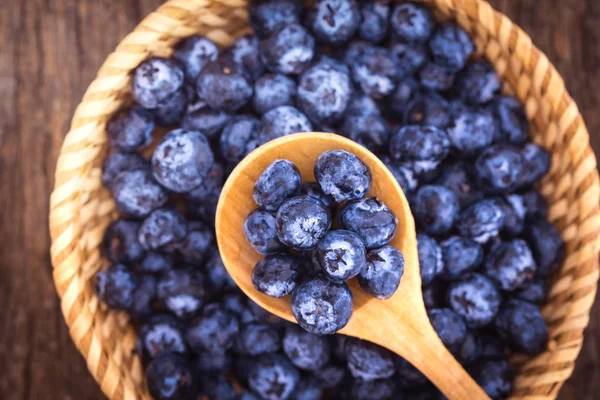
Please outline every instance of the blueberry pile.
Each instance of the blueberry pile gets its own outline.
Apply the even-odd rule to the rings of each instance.
[[[286,324],[247,299],[228,276],[215,245],[214,220],[216,205],[225,177],[246,154],[270,140],[296,132],[320,131],[340,133],[372,150],[389,168],[406,194],[416,220],[424,299],[432,324],[444,343],[492,398],[506,398],[512,390],[513,373],[506,357],[511,352],[534,355],[544,350],[549,333],[539,308],[548,293],[548,282],[565,257],[561,234],[547,220],[547,204],[534,186],[548,171],[551,161],[548,152],[528,141],[528,122],[523,107],[515,98],[499,94],[501,84],[491,64],[474,56],[474,45],[466,32],[451,22],[436,23],[429,10],[421,5],[386,1],[318,0],[304,9],[297,0],[266,0],[253,2],[249,15],[254,34],[242,37],[225,50],[203,36],[188,37],[177,45],[171,58],[152,57],[139,64],[132,76],[133,105],[115,114],[105,128],[111,151],[103,163],[102,181],[113,197],[121,218],[108,225],[100,249],[111,265],[96,275],[97,296],[110,308],[126,311],[139,327],[138,352],[146,366],[147,384],[154,399],[234,399],[301,400],[327,398],[356,400],[408,398],[439,399],[441,394],[408,362],[371,343],[338,335],[322,336]],[[364,269],[357,277],[367,292],[382,298],[393,289],[378,273],[399,260],[385,245],[391,230],[390,216],[368,224],[385,207],[375,199],[345,200],[366,190],[359,176],[338,174],[329,177],[325,168],[318,184],[290,180],[272,190],[269,181],[262,182],[254,200],[261,206],[246,221],[253,247],[268,256],[256,270],[263,291],[278,295],[292,291],[302,305],[329,291],[346,300],[343,280],[355,272],[329,262],[339,240],[363,244],[374,260],[372,270]],[[347,201],[338,223],[353,234],[327,232],[334,208],[341,201]],[[313,218],[298,237],[296,222],[308,210]],[[294,167],[284,162],[273,169],[278,173],[294,176]],[[323,261],[330,275],[312,275]],[[309,250],[323,246],[322,261]]]
[[[298,168],[289,160],[276,160],[266,168],[255,182],[253,193],[254,202],[260,207],[248,216],[244,224],[246,238],[256,251],[265,256],[256,265],[252,273],[253,286],[259,291],[273,297],[291,296],[291,307],[298,324],[308,332],[320,335],[334,334],[346,325],[352,314],[352,294],[345,282],[355,276],[365,291],[379,299],[390,298],[397,289],[404,271],[404,258],[400,251],[387,244],[393,239],[398,219],[377,197],[364,198],[373,183],[370,169],[354,154],[339,149],[321,153],[313,167],[317,182],[302,182]],[[339,229],[332,229],[332,221],[339,205],[337,216]]]

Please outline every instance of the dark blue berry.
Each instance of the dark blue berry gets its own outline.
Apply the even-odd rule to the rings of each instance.
[[[447,233],[451,230],[458,216],[459,210],[459,204],[455,194],[450,190],[442,186],[434,185],[424,185],[419,188],[414,199],[413,213],[418,224],[426,233],[436,235]]]
[[[442,252],[440,247],[434,238],[431,237],[424,233],[418,233],[417,238],[418,260],[419,262],[422,285],[429,285],[444,269],[444,262],[442,258]]]
[[[455,73],[443,66],[441,66],[432,62],[427,62],[421,69],[419,73],[419,79],[422,86],[427,89],[441,92],[446,91],[451,88],[454,83],[455,77]]]
[[[341,126],[341,133],[372,151],[377,151],[387,149],[390,135],[390,129],[387,122],[379,113],[372,113],[366,112],[356,113],[346,112],[346,115]]]
[[[320,186],[317,182],[303,182],[301,189],[301,194],[309,196],[319,200],[325,205],[328,209],[333,210],[336,208],[337,204],[335,200],[332,196],[325,194],[322,190]]]
[[[187,269],[169,270],[163,275],[158,283],[158,296],[164,303],[168,310],[180,318],[189,318],[197,315],[200,311],[205,301],[207,295],[203,277],[198,271]]]
[[[238,67],[239,70],[247,77],[254,81],[264,74],[264,66],[260,54],[260,39],[255,35],[247,35],[236,40],[233,44],[224,54],[224,58],[229,62]]]
[[[536,265],[530,250],[525,241],[520,239],[515,239],[508,242],[504,242],[494,246],[488,254],[485,261],[485,274],[491,278],[500,288],[506,291],[512,291],[520,287],[526,282],[532,278],[536,269]]]
[[[236,338],[234,349],[237,353],[255,356],[262,354],[277,352],[282,348],[282,336],[279,328],[266,323],[250,323],[242,326],[239,333]]]
[[[556,227],[549,223],[544,221],[537,221],[528,225],[526,229],[525,236],[536,261],[537,267],[537,275],[545,278],[551,275],[559,269],[565,256],[565,246],[560,234]]]
[[[231,347],[240,329],[238,320],[235,314],[217,303],[212,303],[204,307],[200,316],[190,324],[186,332],[186,340],[192,350],[196,352],[206,351],[218,354],[223,353]]]
[[[276,229],[279,240],[287,246],[299,251],[311,249],[315,247],[320,239],[327,233],[331,225],[331,213],[321,201],[309,196],[304,195],[291,198],[284,202],[277,212],[276,219]]]
[[[367,381],[372,381],[378,379],[390,378],[395,373],[394,356],[390,351],[373,343],[355,338],[350,338],[346,344],[347,360],[347,365],[350,372],[355,378],[361,379]]]
[[[183,324],[173,316],[169,315],[155,315],[148,321],[141,326],[138,340],[138,344],[141,354],[148,360],[153,358],[162,353],[172,353],[187,354],[187,345],[185,341],[184,330]]]
[[[428,315],[430,322],[444,345],[450,352],[456,356],[460,354],[461,349],[466,339],[467,333],[467,327],[462,317],[450,309],[446,308],[435,309],[429,310]]]
[[[346,200],[351,200],[363,198],[371,188],[372,178],[369,168],[354,154],[341,150],[332,150],[321,154],[316,161],[314,168],[314,172],[316,179],[324,193],[331,196],[339,203]]]
[[[212,138],[218,135],[231,118],[231,115],[219,110],[215,110],[209,107],[205,101],[200,100],[189,105],[183,118],[181,126],[183,129],[192,130],[200,132],[208,138]]]
[[[490,279],[481,274],[475,273],[465,275],[461,280],[453,282],[448,289],[448,304],[454,311],[465,319],[469,327],[474,328],[479,328],[487,325],[493,321],[497,314],[502,300],[501,294]]]
[[[400,68],[390,51],[384,48],[360,42],[355,42],[358,46],[354,48],[351,45],[345,56],[345,61],[350,67],[352,74],[352,79],[357,86],[361,89],[364,94],[375,99],[380,99],[390,94],[394,90],[397,79],[400,73]]]
[[[323,389],[320,385],[318,380],[311,376],[303,376],[300,380],[296,386],[295,390],[289,400],[321,400],[323,397]]]
[[[301,177],[297,168],[291,161],[280,159],[271,163],[256,180],[253,191],[253,199],[258,206],[268,211],[276,211],[286,199],[300,194],[301,181]]]
[[[214,157],[207,138],[199,132],[183,129],[177,129],[166,134],[154,151],[152,158],[152,171],[156,180],[168,189],[178,193],[187,192],[200,185],[214,163]]]
[[[475,61],[470,63],[459,73],[456,85],[459,95],[465,102],[471,105],[480,105],[488,103],[492,100],[501,87],[500,81],[493,66],[488,61]]]
[[[149,170],[149,165],[147,161],[142,158],[139,154],[133,153],[110,152],[107,156],[103,163],[102,170],[102,182],[109,190],[113,191],[114,181],[119,173],[139,169],[145,169]]]
[[[348,74],[345,70],[330,62],[324,62],[322,61],[315,64],[303,72],[298,83],[296,100],[299,109],[303,111],[311,121],[317,124],[333,124],[341,119],[350,101],[352,94],[352,83]]]
[[[485,359],[478,362],[468,369],[477,383],[484,391],[487,395],[494,399],[503,399],[509,396],[512,390],[514,375],[513,371],[509,363],[504,359]]]
[[[325,337],[316,335],[305,331],[294,325],[287,328],[286,329],[283,341],[283,350],[293,364],[297,367],[304,370],[316,370],[321,368],[330,360],[330,350],[329,339]]]
[[[138,261],[144,256],[145,250],[138,241],[137,236],[137,232],[140,226],[139,222],[120,219],[113,222],[107,227],[102,241],[101,248],[102,254],[111,261],[117,263],[122,263],[130,265]]]
[[[258,209],[252,212],[247,218],[244,223],[244,232],[247,239],[257,252],[264,255],[274,254],[283,250],[284,247],[277,237],[276,226],[276,220],[274,215],[266,211]]]
[[[187,264],[196,265],[202,264],[206,259],[214,241],[214,234],[210,229],[202,224],[195,224],[198,226],[192,226],[188,227],[188,231],[184,238],[181,242],[175,243],[175,247],[182,260]]]
[[[183,40],[175,47],[174,58],[183,65],[186,78],[189,82],[194,82],[205,65],[216,60],[219,56],[219,49],[215,43],[209,39],[201,36],[196,35],[188,37]]]
[[[149,144],[152,140],[152,136],[155,126],[152,114],[139,106],[118,112],[106,125],[108,144],[117,151],[128,152],[134,152],[141,149]]]
[[[234,290],[237,286],[226,269],[221,258],[218,248],[213,248],[211,253],[205,266],[205,272],[207,284],[211,291],[217,293],[226,290]]]
[[[359,274],[366,266],[366,249],[360,237],[354,232],[343,230],[335,230],[327,233],[318,243],[315,252],[318,263],[328,278],[334,281],[345,281]]]
[[[192,369],[182,356],[170,353],[164,353],[154,359],[149,365],[146,371],[146,379],[151,396],[156,400],[192,400],[196,393],[196,385]]]
[[[225,293],[221,298],[221,303],[229,310],[235,313],[238,317],[241,323],[246,324],[257,321],[256,317],[248,305],[247,297],[246,297],[241,293],[232,292],[234,293]]]
[[[481,244],[485,243],[492,238],[496,237],[499,233],[503,226],[504,220],[504,212],[498,201],[494,199],[485,199],[475,203],[461,213],[458,219],[457,228],[461,236],[472,239]]]
[[[248,380],[250,388],[260,396],[263,400],[286,400],[291,396],[298,383],[300,376],[298,371],[288,360],[284,355],[278,354],[268,354],[259,358],[253,368],[249,375]]]
[[[470,165],[460,161],[449,165],[445,165],[439,178],[436,180],[436,184],[444,186],[454,192],[459,202],[461,209],[463,209],[468,207],[479,200],[483,199],[484,195],[476,186],[472,178]]]
[[[134,299],[134,295],[137,284],[135,277],[129,268],[122,264],[113,264],[108,268],[97,273],[96,278],[96,291],[98,298],[110,307],[114,309],[128,309],[132,306]]]
[[[146,216],[152,211],[164,205],[169,200],[169,194],[154,178],[149,169],[137,169],[123,172],[115,177],[113,188],[113,196],[118,210],[122,215],[137,218],[141,218]]]
[[[398,162],[394,160],[388,156],[380,157],[381,161],[385,164],[396,180],[407,197],[411,196],[418,185],[418,181],[414,173],[407,165]]]
[[[339,385],[343,380],[346,374],[346,370],[345,366],[334,364],[329,364],[325,366],[314,371],[314,376],[318,379],[319,383],[322,387],[331,389]]]
[[[266,69],[274,73],[279,73],[287,75],[297,75],[306,69],[311,62],[313,58],[315,50],[315,43],[314,39],[305,28],[298,24],[292,23],[284,26],[274,32],[261,42],[260,47],[263,62]]]
[[[378,299],[386,299],[392,296],[396,291],[404,272],[404,258],[401,252],[392,246],[386,246],[372,250],[367,253],[367,263],[365,268],[358,276],[358,281],[362,289]]]
[[[272,140],[295,133],[302,132],[308,132],[312,131],[312,126],[307,116],[292,106],[280,106],[265,113],[261,119],[260,124],[260,134],[259,139],[261,144],[265,143]]]
[[[408,80],[412,74],[416,73],[425,63],[427,59],[427,47],[423,44],[411,42],[394,41],[389,47],[389,50],[392,57],[396,62],[401,71],[401,75],[406,78],[403,80]]]
[[[422,386],[426,384],[429,380],[423,374],[405,359],[399,356],[395,358],[395,366],[397,373],[397,382],[400,387],[409,389],[418,386]]]
[[[205,375],[222,374],[226,374],[230,371],[232,364],[232,357],[229,352],[213,354],[213,353],[203,351],[197,354],[197,359],[196,368],[200,374]]]
[[[508,145],[497,144],[489,147],[479,154],[475,162],[475,169],[474,169],[479,186],[487,192],[500,194],[513,192],[519,186],[523,175],[524,163],[523,157],[518,149]]]
[[[550,155],[544,148],[532,143],[528,143],[520,150],[523,158],[523,165],[521,179],[521,185],[528,186],[532,185],[537,182],[546,175],[550,168]]]
[[[462,344],[458,350],[456,357],[461,364],[461,365],[466,366],[471,364],[480,358],[482,350],[482,346],[479,340],[476,332],[472,330],[467,330],[467,333]]]
[[[396,391],[396,386],[393,379],[386,379],[371,381],[367,381],[359,379],[355,379],[352,383],[350,389],[351,392],[349,396],[345,394],[339,399],[364,400],[391,400]]]
[[[442,23],[437,27],[430,40],[429,45],[434,61],[438,64],[456,72],[460,70],[465,66],[468,59],[474,50],[474,46],[468,34],[462,29],[452,23]]]
[[[162,248],[168,248],[176,244],[184,239],[187,231],[185,218],[176,210],[168,208],[169,209],[158,209],[152,212],[142,223],[138,231],[138,240],[145,249],[150,250],[156,250]]]
[[[189,99],[186,89],[182,88],[163,101],[155,108],[151,110],[157,124],[161,126],[168,126],[178,124],[182,119],[187,110]]]
[[[257,290],[270,296],[279,298],[290,294],[296,286],[300,271],[300,262],[296,257],[281,253],[267,256],[258,262],[252,272],[252,283]]]
[[[352,231],[358,234],[364,242],[367,249],[380,247],[389,243],[393,238],[395,234],[398,221],[396,217],[385,204],[375,197],[368,197],[362,199],[351,201],[344,205],[339,214],[340,228]]]
[[[439,164],[449,153],[450,143],[448,137],[444,131],[433,126],[427,126],[409,125],[401,128],[392,137],[390,141],[390,154],[397,160],[406,164],[414,171],[418,174],[423,174],[436,168]]]
[[[151,275],[144,275],[137,278],[137,285],[133,295],[133,301],[129,311],[135,320],[140,321],[145,319],[151,316],[154,310],[153,308],[153,304],[156,299],[156,284],[157,282],[155,277]]]
[[[522,196],[517,194],[513,194],[505,197],[497,199],[498,204],[502,207],[504,214],[504,219],[502,231],[505,235],[510,237],[520,235],[523,231],[525,223],[526,211]]]
[[[317,277],[300,284],[292,294],[291,306],[293,314],[301,327],[309,332],[320,335],[332,334],[343,328],[349,320],[352,313],[353,306],[352,303],[353,297],[351,291],[345,283],[335,283],[323,277]]]
[[[359,92],[354,92],[346,110],[346,113],[349,115],[361,114],[368,115],[380,115],[381,113],[379,106],[372,98],[365,95]]]
[[[265,74],[256,81],[254,88],[253,106],[255,111],[261,115],[279,106],[293,106],[296,93],[296,85],[295,81],[285,75],[277,74]]]
[[[183,87],[184,81],[184,72],[177,62],[172,60],[155,57],[142,62],[135,70],[132,80],[132,93],[135,100],[145,108],[152,109],[156,108],[161,103]]]
[[[221,375],[216,376],[212,375],[210,376],[205,376],[201,377],[203,383],[202,387],[206,395],[209,399],[228,400],[237,400],[239,399],[235,389],[229,378],[225,376]]]
[[[388,0],[379,0],[372,2],[366,2],[361,5],[360,13],[361,15],[361,22],[359,28],[359,34],[362,39],[375,43],[381,42],[386,37],[388,29],[388,23],[390,11],[390,8]]]
[[[523,106],[516,98],[508,96],[497,96],[492,103],[493,110],[499,125],[498,140],[502,142],[510,143],[514,145],[521,145],[528,139],[528,124],[526,115]]]
[[[413,3],[405,3],[395,6],[393,9],[390,22],[395,35],[400,39],[407,42],[424,42],[428,40],[432,33],[435,25],[435,21],[427,8]]]
[[[350,39],[358,29],[360,24],[360,11],[357,3],[353,0],[318,0],[312,7],[307,17],[307,23],[318,40],[327,44],[338,45],[343,43]]]
[[[232,62],[225,60],[218,60],[209,63],[203,68],[197,79],[196,85],[198,96],[208,104],[213,109],[230,113],[236,111],[245,105],[252,98],[253,88],[249,81],[246,77],[243,70]]]
[[[483,109],[477,110],[471,110],[466,108],[452,117],[451,121],[446,130],[449,139],[454,149],[456,149],[460,156],[467,157],[472,157],[477,155],[485,148],[492,144],[495,136],[495,125],[493,117],[491,113]]]
[[[527,222],[533,222],[539,220],[546,220],[548,213],[548,206],[546,201],[542,195],[537,190],[533,189],[522,194],[523,205],[524,205],[526,212],[525,217]]]
[[[220,137],[220,155],[228,162],[234,164],[238,163],[248,154],[255,149],[258,145],[259,120],[252,116],[241,115],[233,118],[224,128]]]
[[[513,292],[513,296],[517,299],[529,302],[536,305],[542,304],[546,300],[548,293],[549,287],[548,282],[542,279],[535,278],[523,284],[520,288]]]
[[[536,355],[542,352],[546,348],[548,337],[548,329],[539,308],[537,306],[527,302],[511,299],[503,305],[496,319],[496,328],[499,335],[511,348],[514,351],[531,355]]]
[[[250,9],[250,22],[255,32],[261,36],[266,36],[274,32],[279,28],[287,26],[291,24],[296,24],[300,22],[300,16],[302,9],[302,5],[298,2],[294,0],[269,0],[253,3]]]
[[[417,125],[434,126],[440,128],[444,128],[450,123],[450,118],[449,103],[436,92],[428,91],[414,94],[411,101],[405,106],[404,113],[404,123],[410,125]]]
[[[445,267],[440,277],[446,280],[455,280],[459,278],[464,274],[476,270],[482,263],[484,259],[484,252],[482,247],[475,241],[468,238],[457,236],[452,236],[441,243],[442,256]]]

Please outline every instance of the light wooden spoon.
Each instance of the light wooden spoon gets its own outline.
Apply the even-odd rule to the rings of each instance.
[[[355,279],[348,282],[354,296],[354,311],[348,324],[339,333],[367,340],[387,348],[406,359],[424,374],[451,400],[470,400],[489,399],[483,391],[454,358],[444,346],[429,322],[422,296],[414,220],[405,196],[394,177],[379,159],[367,149],[341,136],[324,133],[300,133],[274,140],[260,147],[247,156],[233,171],[224,186],[219,201],[216,214],[216,233],[219,249],[225,266],[235,282],[251,299],[265,309],[285,320],[296,322],[291,310],[290,297],[278,298],[270,297],[256,290],[251,281],[251,273],[255,265],[263,256],[256,252],[245,238],[243,227],[246,217],[257,207],[252,198],[254,183],[267,166],[277,159],[288,159],[298,166],[303,182],[315,180],[313,171],[315,162],[323,152],[336,149],[348,151],[358,156],[371,170],[373,182],[369,195],[376,196],[386,204],[398,218],[397,232],[391,244],[402,252],[405,258],[405,271],[397,292],[387,300],[378,300],[361,290]]]

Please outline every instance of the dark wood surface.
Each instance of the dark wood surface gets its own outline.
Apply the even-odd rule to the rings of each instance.
[[[103,399],[98,386],[87,371],[86,364],[73,345],[60,312],[60,304],[53,287],[49,251],[47,215],[56,159],[71,116],[85,89],[105,57],[141,18],[158,6],[161,0],[1,0],[0,5],[0,399]],[[600,116],[598,105],[600,94],[600,0],[493,0],[492,4],[511,18],[528,32],[536,45],[546,53],[565,79],[568,89],[579,105],[591,134],[594,150],[600,151]],[[600,305],[596,303],[575,372],[561,391],[560,399],[600,399]]]

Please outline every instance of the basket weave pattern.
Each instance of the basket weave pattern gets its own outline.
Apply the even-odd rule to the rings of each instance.
[[[54,191],[51,196],[50,222],[53,275],[63,312],[74,342],[87,361],[88,367],[106,395],[112,399],[150,399],[144,383],[141,361],[134,352],[136,333],[125,314],[109,310],[97,300],[93,284],[93,275],[106,265],[98,250],[105,228],[117,215],[113,201],[101,182],[101,163],[107,151],[105,125],[108,118],[130,100],[130,72],[149,55],[169,56],[172,46],[182,38],[194,34],[204,35],[222,46],[230,45],[236,38],[248,32],[248,0],[170,0],[142,21],[107,58],[76,110],[70,130],[64,141],[57,164]],[[453,19],[471,34],[479,52],[493,64],[502,80],[504,92],[514,94],[524,103],[532,128],[532,139],[552,153],[552,168],[541,184],[541,190],[548,201],[550,219],[560,230],[566,245],[567,257],[561,270],[554,279],[547,304],[542,311],[549,326],[550,340],[547,351],[532,359],[512,358],[518,372],[513,398],[537,400],[556,398],[560,387],[571,374],[583,340],[583,331],[589,322],[589,312],[594,300],[599,273],[598,256],[600,249],[600,212],[598,204],[600,189],[595,157],[589,144],[589,135],[576,105],[566,91],[563,80],[544,54],[534,47],[529,37],[505,16],[495,11],[486,2],[477,0],[428,0],[438,18]]]

